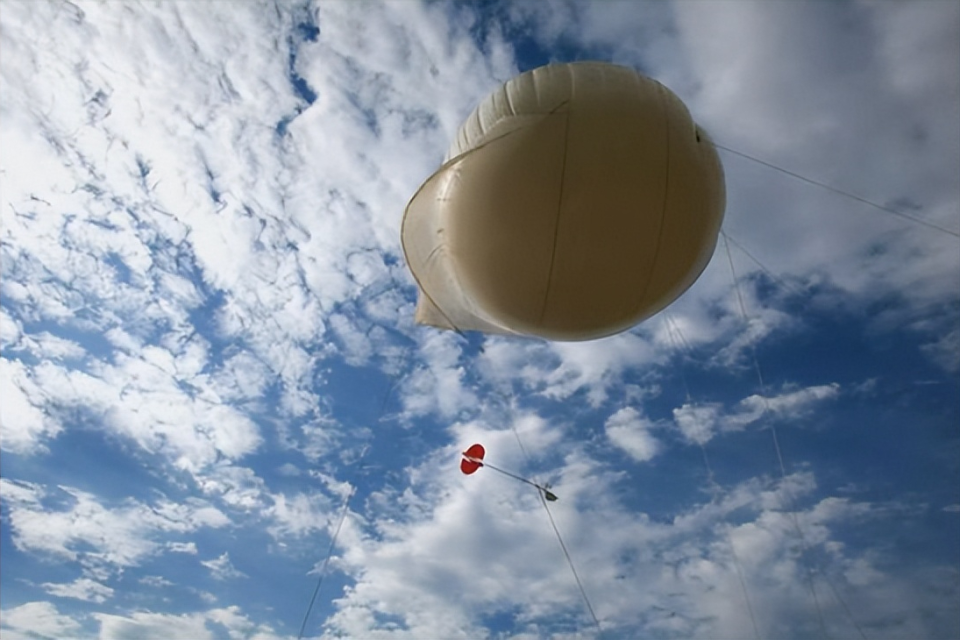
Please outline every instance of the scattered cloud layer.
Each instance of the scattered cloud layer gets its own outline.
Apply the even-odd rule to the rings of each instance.
[[[4,603],[2,637],[293,638],[329,547],[331,551],[308,637],[593,637],[595,627],[535,489],[486,467],[467,477],[456,471],[460,450],[481,441],[493,466],[550,486],[560,499],[548,507],[606,637],[956,637],[957,376],[960,371],[960,219],[960,8],[954,3],[577,2],[212,4],[10,0],[0,15],[0,271],[0,430]],[[600,58],[632,66],[672,87],[721,147],[729,197],[723,239],[699,281],[665,313],[625,333],[587,344],[447,334],[412,324],[415,290],[398,241],[406,201],[439,164],[462,119],[485,94],[516,73],[546,62]],[[796,179],[787,170],[854,195],[849,197]],[[858,201],[857,196],[920,220],[921,224]]]

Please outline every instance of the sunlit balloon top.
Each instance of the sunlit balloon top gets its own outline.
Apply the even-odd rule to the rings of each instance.
[[[513,78],[483,100],[462,125],[443,165],[423,184],[407,207],[401,236],[408,264],[419,286],[416,322],[445,329],[534,336],[555,340],[591,340],[623,331],[665,308],[693,284],[708,262],[715,247],[725,207],[724,173],[709,137],[694,123],[682,102],[666,87],[625,67],[599,61],[543,66]]]

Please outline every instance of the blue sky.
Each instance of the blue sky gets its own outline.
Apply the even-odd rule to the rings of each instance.
[[[10,2],[0,7],[0,340],[0,550],[0,629],[4,638],[295,638],[346,500],[347,512],[306,630],[306,637],[409,638],[791,638],[956,638],[960,631],[960,4],[947,2],[808,2],[162,3]],[[452,334],[412,324],[416,289],[404,263],[398,231],[406,202],[440,162],[462,119],[498,84],[543,62],[600,59],[635,67],[673,89],[719,144],[912,216],[941,230],[882,211],[723,150],[732,275],[723,242],[699,281],[667,311],[618,336],[584,344]],[[594,624],[534,489],[483,469],[468,478],[458,472],[460,450],[482,441],[492,463],[553,485],[552,512],[600,625]]]

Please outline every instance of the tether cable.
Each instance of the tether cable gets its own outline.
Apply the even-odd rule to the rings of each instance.
[[[339,521],[332,537],[328,551],[322,564],[316,586],[314,590],[309,604],[304,616],[298,635],[298,640],[302,639],[311,612],[321,588],[329,561],[335,548],[336,542],[347,514],[349,503],[356,491],[356,486],[354,486],[344,501],[341,510]]]
[[[765,266],[738,243],[721,230],[724,241],[725,250],[736,292],[742,320],[749,326],[749,320],[739,285],[739,282],[729,246],[730,242],[739,248],[765,271],[768,272]],[[752,363],[759,383],[762,411],[759,419],[763,419],[770,411],[765,382],[754,345],[750,343]],[[823,573],[823,577],[861,638],[867,640],[865,633],[828,575]],[[816,606],[822,634],[828,637],[818,596],[816,590],[812,571],[807,567],[808,586]],[[775,425],[771,423],[768,427],[770,431],[782,479],[785,481],[787,476],[781,448]],[[795,511],[788,509],[792,524],[799,539],[804,553],[808,553],[810,549],[799,523],[799,519]],[[790,503],[792,500],[784,483],[784,493]]]
[[[724,529],[733,560],[736,573],[752,625],[756,640],[761,640],[755,615],[744,576],[741,563],[728,526]],[[713,494],[712,501],[716,501],[723,489],[716,480],[715,475],[709,460],[705,445],[697,439],[697,443],[700,449],[708,476],[708,480]],[[685,345],[689,350],[689,345],[683,335],[679,326],[668,313],[664,317],[671,343],[678,350],[682,350],[681,345]],[[683,384],[687,403],[692,406],[693,402],[685,374],[681,368],[680,373]],[[675,330],[678,337],[673,336]]]
[[[799,180],[851,199],[879,210],[926,227],[945,233],[960,239],[960,233],[923,219],[883,205],[825,183],[807,177],[774,164],[714,142],[715,147],[775,170]]]
[[[564,555],[574,577],[585,604],[598,630],[602,633],[602,627],[579,576],[571,556],[565,544],[542,491],[538,491],[538,495],[543,506],[548,516],[551,525],[555,533]]]
[[[332,537],[327,553],[321,566],[317,582],[301,624],[297,640],[302,640],[311,611],[314,606],[326,574],[326,570],[335,547],[339,535],[347,514],[350,502],[357,490],[358,486],[354,485],[342,504],[339,520]],[[397,372],[381,403],[377,420],[381,420],[383,416],[389,400],[394,391],[405,376]],[[367,444],[362,451],[356,462],[358,469],[371,447]]]
[[[565,543],[553,517],[544,494],[545,489],[535,478],[533,482],[509,473],[506,474],[536,487],[539,499],[547,514],[549,521],[558,541],[588,611],[599,632],[603,631],[602,627],[577,571],[571,555]],[[507,419],[509,424],[527,464],[530,465],[530,457],[514,424],[512,416],[508,415]],[[506,401],[506,396],[500,391],[496,392]]]
[[[742,321],[749,327],[749,322],[738,279],[727,239],[726,233],[721,231],[724,241],[725,252],[727,257],[739,305]],[[758,378],[762,404],[761,421],[769,412],[769,406],[766,392],[766,388],[753,343],[749,342],[754,368]],[[822,635],[827,636],[822,610],[816,590],[811,570],[807,567],[806,575],[809,589],[814,602]],[[787,475],[776,431],[775,425],[771,422],[768,426],[771,433],[775,451],[784,484],[785,493],[787,488],[785,483]],[[808,546],[802,533],[796,513],[790,508],[788,503],[787,507],[804,552],[808,552]]]

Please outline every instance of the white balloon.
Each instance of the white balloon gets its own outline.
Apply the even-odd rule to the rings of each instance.
[[[420,188],[406,208],[401,235],[405,256],[420,289],[416,321],[439,328],[537,336],[555,340],[590,340],[623,331],[665,308],[694,283],[710,259],[717,242],[725,205],[723,171],[712,142],[693,121],[683,103],[666,87],[625,67],[599,62],[547,65],[517,76],[482,101],[461,127],[443,165]]]

